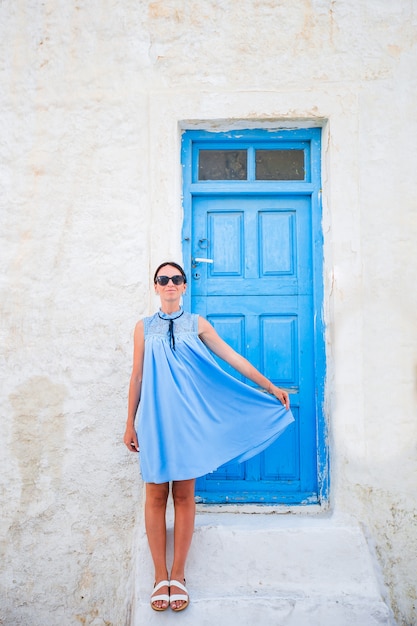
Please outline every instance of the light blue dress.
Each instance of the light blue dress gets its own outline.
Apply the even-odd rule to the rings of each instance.
[[[146,482],[158,483],[196,478],[216,470],[220,466],[232,460],[242,462],[261,452],[282,434],[286,427],[294,421],[293,415],[273,396],[259,391],[237,380],[222,369],[198,336],[198,316],[181,310],[169,315],[159,312],[152,316],[144,319],[145,346],[143,376],[137,423],[142,478]]]

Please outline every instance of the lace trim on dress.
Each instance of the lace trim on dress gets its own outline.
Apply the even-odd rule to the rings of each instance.
[[[172,314],[167,314],[161,311],[158,312],[159,318],[165,320],[169,322],[169,327],[168,332],[170,343],[172,350],[175,350],[175,346],[174,325],[174,321],[182,316],[185,310],[181,309],[179,314],[175,315],[176,312]]]

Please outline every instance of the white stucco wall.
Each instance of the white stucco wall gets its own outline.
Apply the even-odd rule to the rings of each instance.
[[[331,507],[355,514],[372,535],[400,624],[416,624],[417,493],[416,404],[417,397],[416,256],[417,221],[416,190],[417,6],[413,0],[352,2],[345,0],[266,1],[244,0],[161,0],[153,2],[126,0],[1,0],[0,5],[0,119],[1,399],[2,596],[0,622],[25,625],[128,624],[131,557],[136,518],[141,514],[141,488],[135,461],[122,444],[134,322],[155,305],[149,287],[150,270],[163,258],[181,258],[181,177],[179,148],[181,128],[215,128],[323,125],[323,225],[325,244],[325,307],[328,363],[327,402],[332,460]]]

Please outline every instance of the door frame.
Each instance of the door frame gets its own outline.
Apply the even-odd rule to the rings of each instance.
[[[199,195],[230,194],[235,193],[264,195],[293,194],[311,195],[312,213],[311,218],[312,234],[314,296],[313,297],[314,317],[314,360],[315,406],[317,441],[317,466],[318,504],[324,505],[328,504],[330,483],[329,460],[329,447],[327,423],[325,416],[325,389],[326,373],[325,328],[323,313],[324,288],[323,283],[323,253],[321,167],[321,142],[322,128],[315,128],[267,130],[262,129],[215,132],[204,130],[183,130],[182,139],[181,159],[183,178],[183,213],[182,244],[184,267],[187,276],[191,276],[192,266],[192,212],[193,197]],[[246,138],[247,142],[259,141],[266,144],[275,143],[307,142],[310,153],[310,167],[305,181],[214,181],[198,181],[192,178],[195,162],[195,147],[206,143],[211,146],[216,142],[244,142]],[[190,280],[184,299],[184,306],[191,310],[191,293],[192,285]]]

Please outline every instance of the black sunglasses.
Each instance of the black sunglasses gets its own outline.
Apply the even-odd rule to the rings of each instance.
[[[183,284],[185,281],[184,276],[180,275],[175,275],[171,277],[165,276],[158,276],[156,277],[156,281],[159,285],[164,286],[166,286],[169,282],[169,280],[171,280],[173,284],[178,286],[179,285]]]

